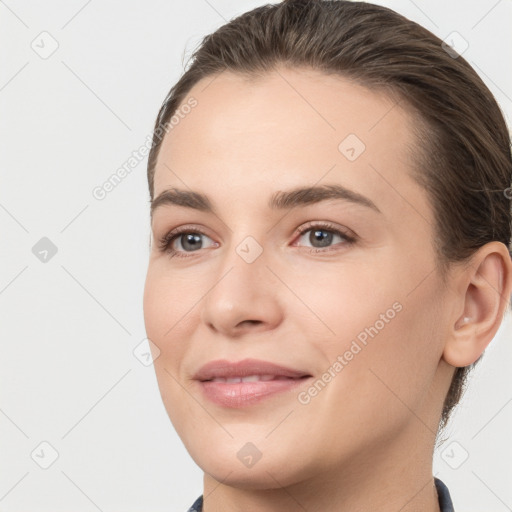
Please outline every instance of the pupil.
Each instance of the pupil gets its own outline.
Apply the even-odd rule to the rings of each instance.
[[[310,239],[311,244],[315,247],[323,247],[327,246],[332,242],[332,238],[333,234],[328,232],[324,230],[316,230],[311,232]],[[320,245],[314,245],[319,241]]]

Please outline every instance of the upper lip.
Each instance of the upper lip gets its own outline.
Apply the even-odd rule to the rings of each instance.
[[[293,378],[298,378],[311,375],[306,372],[262,360],[254,359],[246,359],[239,361],[229,361],[224,359],[222,360],[213,360],[202,366],[195,374],[194,379],[202,381],[206,381],[215,378],[245,377],[252,375],[266,375],[283,376]]]

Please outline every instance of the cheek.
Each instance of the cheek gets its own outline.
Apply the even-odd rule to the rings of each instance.
[[[179,431],[185,418],[190,417],[191,413],[188,409],[190,405],[190,397],[184,388],[180,372],[180,365],[185,357],[188,346],[184,341],[187,329],[193,328],[193,311],[192,306],[197,300],[197,289],[194,291],[182,283],[178,285],[175,275],[167,270],[159,268],[159,264],[149,266],[145,284],[143,300],[144,320],[147,337],[158,347],[159,354],[154,360],[153,365],[163,403],[171,421]]]
[[[426,283],[410,294],[417,279],[404,268],[400,279],[395,278],[397,272],[377,272],[374,267],[368,266],[358,272],[331,272],[327,275],[316,274],[314,279],[293,282],[298,295],[306,298],[311,312],[306,315],[291,314],[300,322],[299,331],[306,334],[309,349],[308,354],[323,365],[316,368],[320,375],[330,368],[336,375],[323,393],[327,402],[338,402],[341,396],[345,406],[354,407],[352,417],[370,418],[376,410],[385,414],[390,410],[395,410],[397,418],[409,414],[402,401],[412,407],[419,402],[430,384],[440,359],[441,337],[435,326],[438,318],[440,297],[435,282]],[[296,313],[304,306],[295,300]]]
[[[291,308],[288,315],[292,321],[300,324],[299,331],[310,333],[309,343],[327,346],[332,344],[334,349],[342,349],[347,340],[352,339],[379,320],[380,315],[391,309],[389,316],[396,316],[392,307],[400,295],[396,289],[396,283],[385,276],[391,276],[390,272],[380,274],[370,265],[356,265],[347,264],[343,266],[325,265],[325,269],[315,268],[286,276],[286,281],[297,297],[289,300],[285,307]]]
[[[171,346],[173,338],[190,324],[190,319],[194,313],[194,305],[201,295],[197,287],[197,283],[190,285],[190,281],[184,281],[171,271],[160,268],[164,266],[158,262],[149,266],[144,289],[143,306],[146,331],[150,339],[154,338],[155,343],[162,343],[161,350],[165,350]]]
[[[163,402],[170,415],[172,411],[170,405],[177,402],[181,387],[177,383],[180,379],[180,365],[186,354],[187,344],[183,342],[184,330],[190,328],[191,307],[185,296],[188,287],[177,286],[173,279],[169,277],[169,273],[163,273],[149,267],[144,290],[143,304],[145,328],[147,336],[157,348],[151,350],[158,353],[157,358],[153,353],[153,364]]]
[[[434,289],[425,288],[413,295],[397,294],[399,306],[393,315],[385,308],[390,305],[383,301],[381,307],[373,310],[371,316],[361,332],[367,335],[365,344],[350,364],[346,385],[351,389],[358,387],[356,392],[364,405],[361,417],[374,417],[374,421],[384,425],[388,422],[388,427],[397,426],[403,422],[414,421],[414,411],[420,413],[434,379],[442,352],[442,337],[439,322],[440,298]]]

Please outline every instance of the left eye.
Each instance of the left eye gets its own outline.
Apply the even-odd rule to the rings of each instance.
[[[335,229],[330,229],[320,226],[309,228],[302,231],[299,240],[305,240],[311,244],[310,247],[318,249],[324,248],[340,242],[344,242],[348,243],[352,242],[352,238],[345,234]]]

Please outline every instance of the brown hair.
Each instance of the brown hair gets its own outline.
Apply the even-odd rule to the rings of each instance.
[[[191,64],[167,95],[157,117],[148,164],[148,183],[152,201],[155,165],[163,138],[162,131],[198,80],[227,71],[234,72],[251,79],[261,77],[281,65],[302,68],[307,67],[348,78],[368,88],[382,90],[415,114],[415,132],[418,142],[412,175],[426,191],[435,213],[434,243],[438,254],[438,267],[443,278],[450,262],[465,262],[478,248],[491,241],[500,241],[510,249],[511,229],[510,190],[512,175],[510,136],[502,113],[492,94],[467,61],[442,44],[440,39],[424,28],[390,9],[365,2],[310,0],[286,0],[278,4],[267,4],[239,16],[206,37],[190,57]],[[444,427],[464,390],[468,373],[481,358],[474,364],[456,369],[443,406],[440,429]]]

